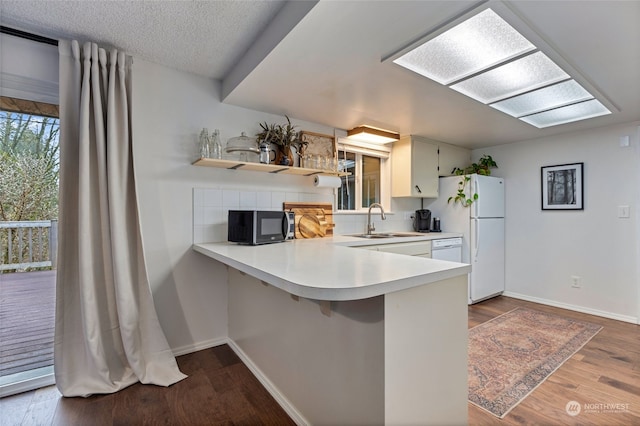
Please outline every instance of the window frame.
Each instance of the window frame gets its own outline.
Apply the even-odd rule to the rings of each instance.
[[[363,156],[375,157],[380,159],[380,202],[387,213],[391,211],[391,151],[391,147],[386,145],[380,145],[347,139],[340,136],[337,140],[337,147],[338,153],[344,151],[355,154],[355,174],[346,178],[349,179],[355,179],[355,203],[356,209],[350,210],[338,210],[338,200],[339,192],[335,190],[334,197],[334,205],[336,209],[334,213],[339,214],[360,214],[369,212],[367,207],[362,207],[363,175]]]

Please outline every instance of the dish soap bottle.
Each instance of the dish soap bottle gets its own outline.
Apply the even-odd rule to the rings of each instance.
[[[221,159],[222,157],[222,147],[219,134],[219,130],[215,128],[213,135],[211,139],[211,157],[215,159]]]

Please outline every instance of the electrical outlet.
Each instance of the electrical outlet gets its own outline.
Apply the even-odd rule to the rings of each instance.
[[[404,214],[404,219],[407,220],[413,219],[413,217],[412,212],[409,211],[405,211]]]
[[[577,276],[571,276],[571,287],[574,288],[581,288],[581,277]]]
[[[630,209],[629,205],[619,205],[618,208],[618,218],[630,218]]]

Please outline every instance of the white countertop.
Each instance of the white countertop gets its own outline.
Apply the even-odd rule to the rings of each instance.
[[[373,297],[422,285],[469,273],[471,269],[470,265],[405,255],[352,248],[358,246],[385,244],[456,237],[461,234],[430,233],[407,237],[376,239],[368,239],[346,236],[337,236],[325,238],[292,240],[280,243],[251,246],[225,242],[195,244],[192,249],[294,295],[310,299],[336,301],[355,300]]]

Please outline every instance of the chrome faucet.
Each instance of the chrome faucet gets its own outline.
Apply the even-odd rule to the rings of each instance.
[[[372,231],[375,231],[375,227],[371,222],[371,211],[373,207],[379,207],[381,211],[381,218],[382,220],[386,220],[386,218],[384,210],[382,205],[378,203],[371,203],[368,210],[367,231],[367,235],[371,235]]]

